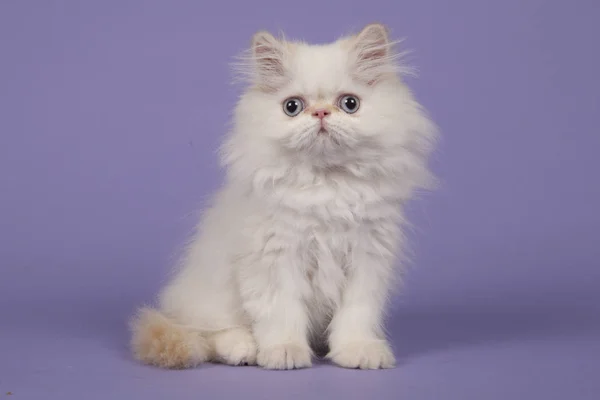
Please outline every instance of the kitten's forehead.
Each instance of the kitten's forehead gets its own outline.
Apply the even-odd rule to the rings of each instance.
[[[327,97],[336,93],[349,83],[348,64],[348,50],[342,41],[324,45],[317,45],[297,44],[294,49],[293,66],[294,85],[296,89],[302,91],[302,95],[313,97]]]

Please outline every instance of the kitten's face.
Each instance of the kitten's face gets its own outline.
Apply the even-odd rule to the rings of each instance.
[[[366,28],[357,37],[347,38],[328,45],[314,46],[298,43],[281,42],[266,33],[255,39],[255,57],[258,69],[254,87],[243,96],[238,107],[239,121],[247,132],[267,138],[292,156],[307,158],[318,165],[343,162],[359,152],[374,151],[387,143],[390,134],[400,118],[404,92],[396,76],[389,49],[386,32],[380,25],[374,25]]]

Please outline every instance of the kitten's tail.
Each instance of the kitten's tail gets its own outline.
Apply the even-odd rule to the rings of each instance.
[[[158,310],[150,308],[141,308],[130,324],[132,332],[131,345],[135,358],[144,363],[160,367],[176,369],[191,368],[209,359],[210,348],[206,338],[202,337],[199,332],[195,332],[178,323],[162,313]]]

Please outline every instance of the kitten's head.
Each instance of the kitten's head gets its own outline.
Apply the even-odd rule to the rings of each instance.
[[[271,151],[314,164],[326,166],[346,163],[350,160],[360,160],[369,155],[375,158],[382,149],[389,149],[406,141],[419,113],[418,107],[398,77],[405,69],[399,64],[398,56],[384,26],[379,24],[370,24],[359,33],[325,45],[311,45],[279,39],[266,32],[259,32],[254,35],[249,55],[242,64],[242,69],[251,84],[242,96],[236,109],[235,135],[244,142],[245,151],[262,152],[266,158]]]

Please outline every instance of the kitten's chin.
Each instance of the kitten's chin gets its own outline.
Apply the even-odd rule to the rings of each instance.
[[[301,149],[297,149],[297,153],[302,153],[306,161],[316,166],[328,167],[347,163],[351,155],[351,152],[349,148],[341,142],[337,135],[326,129],[319,129],[311,136],[311,142],[309,146]]]
[[[320,154],[324,152],[338,152],[342,150],[340,145],[342,145],[336,135],[330,130],[325,127],[316,128],[310,136],[312,141],[310,148]]]
[[[340,134],[330,127],[317,125],[300,133],[286,137],[281,143],[286,152],[293,158],[302,160],[316,166],[329,166],[347,163],[349,159],[352,159],[353,147],[350,143],[346,143],[347,135]]]

